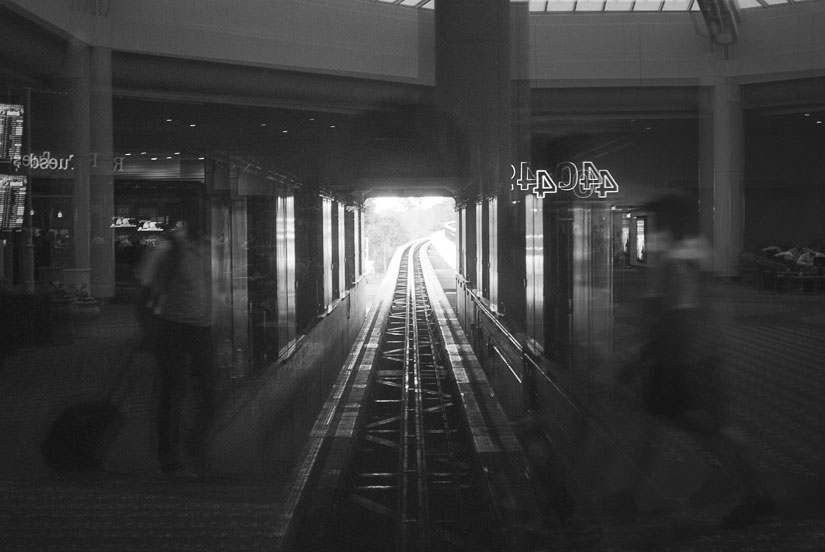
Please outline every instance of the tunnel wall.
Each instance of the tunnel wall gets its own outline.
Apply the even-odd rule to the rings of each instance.
[[[366,308],[366,280],[361,277],[342,299],[336,303],[330,312],[318,318],[315,325],[300,342],[294,354],[266,370],[242,388],[233,390],[233,398],[219,421],[209,455],[214,464],[227,472],[277,475],[285,473],[299,451],[360,329]]]

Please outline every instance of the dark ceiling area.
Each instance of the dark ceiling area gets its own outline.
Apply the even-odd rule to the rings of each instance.
[[[250,160],[262,167],[320,187],[345,190],[358,186],[359,181],[369,180],[372,187],[380,179],[395,180],[389,187],[397,191],[397,182],[451,178],[467,173],[461,135],[454,123],[427,105],[382,105],[358,114],[232,105],[229,98],[226,103],[200,103],[145,100],[129,97],[116,97],[113,104],[114,148],[116,153],[151,157],[177,154],[193,156],[211,155]]]

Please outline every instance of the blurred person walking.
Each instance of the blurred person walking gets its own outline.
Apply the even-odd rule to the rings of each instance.
[[[148,286],[148,303],[156,317],[157,328],[153,335],[159,370],[160,391],[157,415],[158,457],[161,473],[175,477],[191,478],[196,476],[195,468],[204,467],[206,438],[214,413],[214,382],[211,333],[212,319],[211,282],[206,244],[184,222],[179,224],[168,233],[168,240],[159,243],[145,264],[140,280]],[[188,383],[191,383],[196,412],[189,431],[183,432],[184,418],[183,406]]]
[[[740,481],[744,499],[722,519],[725,526],[743,526],[773,512],[776,506],[755,472],[742,434],[730,425],[727,414],[729,399],[722,376],[724,343],[709,343],[700,336],[701,329],[711,323],[724,306],[712,295],[710,286],[712,257],[709,243],[694,230],[695,208],[683,197],[670,195],[659,199],[649,206],[654,215],[657,228],[661,231],[656,237],[657,250],[656,263],[651,272],[651,294],[648,307],[649,339],[641,351],[640,365],[647,374],[642,403],[654,420],[677,426],[693,434],[722,460],[728,460]],[[641,472],[645,472],[651,459],[652,445],[648,443],[640,463]],[[644,429],[651,436],[653,427]],[[703,489],[693,495],[698,497]]]

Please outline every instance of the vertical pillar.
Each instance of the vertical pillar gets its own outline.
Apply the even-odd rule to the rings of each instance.
[[[719,276],[734,276],[736,271],[736,260],[742,251],[744,242],[744,113],[741,88],[737,83],[727,80],[712,85],[710,96],[705,104],[709,109],[709,114],[700,127],[700,138],[712,137],[711,146],[699,147],[702,158],[700,226],[703,232],[713,240],[714,272]]]
[[[469,283],[471,288],[477,286],[476,282],[477,278],[477,267],[476,260],[477,256],[476,239],[476,209],[474,203],[466,202],[460,207],[461,247],[461,264],[462,268],[461,272]]]
[[[494,312],[498,312],[500,308],[499,277],[499,245],[498,198],[494,196],[489,198],[487,202],[488,250],[488,260],[487,287],[489,291],[490,308]]]
[[[360,206],[356,205],[353,208],[353,241],[352,245],[353,249],[353,279],[356,280],[362,275],[361,260],[361,210]]]
[[[231,250],[231,297],[232,319],[232,366],[231,377],[236,378],[244,377],[249,374],[250,354],[249,338],[250,340],[249,323],[248,252],[245,246],[249,239],[248,228],[248,200],[246,196],[238,193],[241,186],[240,181],[243,173],[235,166],[230,168],[230,187],[232,191],[230,199],[230,210],[231,232],[230,236]]]
[[[30,169],[27,170],[27,179],[28,193],[26,194],[25,217],[22,245],[20,251],[20,278],[23,283],[23,289],[26,294],[35,294],[35,247],[33,241],[34,234],[32,224],[32,196],[34,192]],[[25,135],[25,151],[31,154],[31,134],[32,130],[31,119],[31,91],[27,89],[25,97],[24,115],[25,119],[24,129]],[[6,260],[4,251],[6,246],[0,243],[0,281],[5,279],[5,266]],[[10,281],[13,277],[10,270]],[[10,255],[9,260],[14,257]]]
[[[525,280],[525,323],[528,340],[536,350],[544,351],[544,222],[543,201],[528,193],[523,199],[525,215],[525,263],[526,267]]]
[[[90,131],[91,123],[90,100],[90,48],[85,44],[74,40],[69,46],[67,69],[68,73],[70,97],[70,115],[69,120],[71,145],[74,152],[74,180],[73,184],[72,237],[75,270],[88,271],[91,267],[90,243],[91,239],[90,180]],[[83,284],[89,286],[88,280]]]
[[[341,202],[337,200],[335,209],[336,215],[335,219],[336,229],[336,258],[337,262],[336,266],[337,290],[337,298],[341,298],[345,296],[348,288],[348,283],[346,279],[346,247],[345,214],[345,205]]]
[[[473,288],[477,291],[480,296],[487,296],[488,284],[486,270],[488,262],[484,252],[488,250],[489,245],[485,237],[484,227],[487,222],[485,215],[486,206],[483,199],[479,199],[475,205],[475,221],[476,253],[475,257],[476,263],[476,278],[473,282]]]
[[[332,202],[331,198],[322,197],[322,225],[323,247],[322,253],[323,257],[323,306],[322,310],[327,310],[330,306],[333,300],[333,233]]]
[[[527,273],[534,265],[527,262],[527,218],[533,216],[532,208],[528,209],[522,191],[514,189],[508,174],[502,185],[503,190],[510,189],[509,195],[503,194],[498,206],[499,241],[500,296],[505,315],[512,326],[514,322],[518,330],[527,327],[527,292],[526,287]],[[531,139],[530,62],[530,15],[528,2],[511,2],[511,42],[512,135],[509,160],[503,164],[508,168],[510,164],[517,166],[523,161],[530,165]],[[540,303],[532,308],[542,308]]]
[[[296,317],[295,294],[296,275],[295,238],[294,195],[292,189],[279,189],[277,196],[276,221],[276,248],[277,262],[276,266],[277,282],[277,304],[279,353],[292,344],[296,336]]]
[[[509,168],[511,152],[511,120],[512,105],[510,59],[510,0],[453,0],[448,2],[437,2],[435,8],[435,56],[436,100],[438,108],[454,118],[463,132],[468,150],[469,168],[469,180],[467,188],[462,195],[468,199],[468,213],[476,202],[476,221],[463,227],[469,232],[465,243],[472,241],[476,249],[476,273],[470,281],[473,287],[488,296],[499,294],[489,289],[488,259],[483,258],[489,250],[489,243],[484,240],[490,219],[484,216],[484,199],[509,189]],[[466,255],[472,254],[468,247]],[[498,251],[507,249],[499,246]]]
[[[89,179],[90,199],[90,242],[91,294],[95,297],[113,297],[115,293],[115,267],[113,233],[110,227],[111,218],[114,214],[112,88],[111,49],[102,47],[93,47],[90,52],[90,146],[92,154]]]

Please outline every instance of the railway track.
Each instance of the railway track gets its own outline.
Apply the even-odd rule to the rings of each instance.
[[[360,352],[353,353],[317,422],[307,449],[310,453],[297,472],[299,476],[284,523],[281,549],[322,551],[369,550],[413,552],[511,550],[515,510],[521,508],[508,482],[508,474],[526,472],[512,435],[498,435],[509,430],[496,403],[490,408],[489,398],[477,400],[457,346],[437,313],[444,308],[430,299],[420,256],[426,241],[410,244],[398,259],[398,274],[393,289],[386,289],[382,305],[362,331]]]
[[[353,550],[379,549],[407,551],[484,549],[469,545],[484,543],[483,537],[495,518],[491,502],[475,460],[455,382],[442,357],[439,331],[424,283],[417,245],[410,248],[403,258],[368,398],[362,431],[356,442],[353,458],[347,473],[348,481],[339,504],[338,526],[334,530],[333,541]]]

